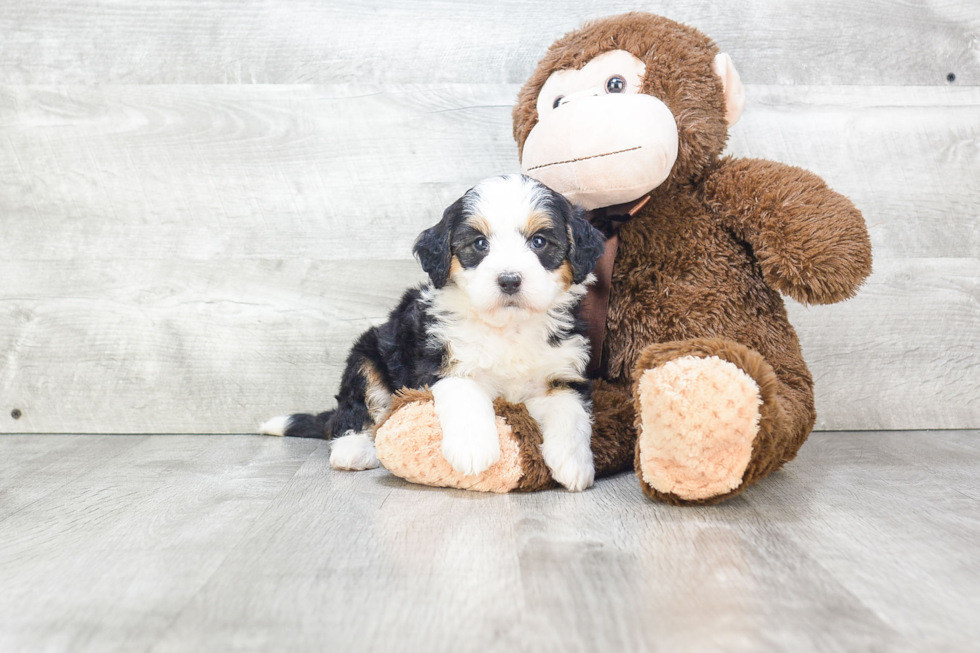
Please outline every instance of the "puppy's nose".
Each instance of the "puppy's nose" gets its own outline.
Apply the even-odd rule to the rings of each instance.
[[[498,284],[502,292],[505,294],[511,295],[517,293],[520,289],[522,278],[520,274],[512,273],[503,273],[498,276]]]

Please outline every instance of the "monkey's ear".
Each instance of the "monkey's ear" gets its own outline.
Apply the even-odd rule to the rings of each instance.
[[[601,232],[590,224],[585,218],[586,211],[581,207],[576,205],[571,207],[571,214],[568,221],[571,244],[569,258],[573,275],[573,283],[577,284],[582,283],[592,271],[605,250],[605,238]]]
[[[436,288],[442,288],[448,281],[451,264],[451,251],[450,244],[451,228],[457,215],[461,213],[463,209],[462,197],[445,210],[441,221],[420,234],[416,240],[412,251]]]
[[[739,119],[745,107],[745,92],[738,73],[733,64],[731,57],[726,53],[719,53],[715,58],[712,65],[713,70],[721,79],[723,85],[726,108],[726,113],[725,117],[729,126],[734,125]]]

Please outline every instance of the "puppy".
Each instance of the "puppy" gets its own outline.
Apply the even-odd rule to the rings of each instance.
[[[542,455],[554,478],[569,490],[578,491],[590,487],[595,477],[591,450],[591,385],[585,375],[590,346],[577,312],[595,264],[603,250],[604,237],[583,218],[584,211],[544,185],[521,174],[485,179],[445,210],[441,221],[418,236],[413,250],[431,282],[406,293],[384,324],[367,330],[354,344],[347,360],[335,410],[314,415],[302,414],[274,418],[259,428],[263,434],[334,439],[330,459],[333,468],[356,470],[377,467],[372,429],[387,412],[394,392],[403,387],[430,387],[443,434],[442,453],[455,470],[466,475],[482,473],[499,459],[500,453],[493,401],[496,397],[524,405],[542,429]]]

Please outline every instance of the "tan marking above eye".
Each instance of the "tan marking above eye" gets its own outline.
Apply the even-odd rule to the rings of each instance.
[[[554,223],[550,215],[542,212],[536,212],[529,215],[524,225],[521,229],[521,233],[528,239],[538,232],[543,230],[552,228]]]
[[[484,235],[489,237],[493,231],[488,220],[482,216],[478,215],[472,215],[467,217],[465,221],[469,226],[475,229]]]

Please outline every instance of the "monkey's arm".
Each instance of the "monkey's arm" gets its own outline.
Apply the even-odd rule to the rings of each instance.
[[[837,302],[852,296],[871,271],[871,245],[862,215],[846,197],[831,190],[821,178],[806,170],[767,160],[726,158],[706,177],[703,188],[708,204],[715,213],[738,237],[751,245],[768,283],[776,289],[803,303],[823,304]]]

